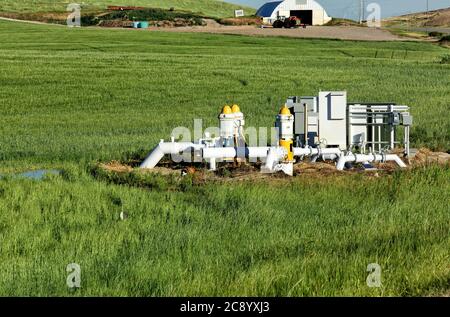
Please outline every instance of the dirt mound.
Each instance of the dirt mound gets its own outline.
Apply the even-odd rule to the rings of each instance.
[[[135,164],[127,164],[116,161],[112,161],[107,163],[98,164],[98,168],[114,175],[121,175],[126,178],[128,174],[132,175],[163,176],[167,176],[172,179],[182,180],[186,176],[192,177],[192,184],[198,185],[217,182],[221,183],[226,182],[267,180],[272,181],[292,179],[281,172],[273,174],[261,173],[261,163],[255,164],[250,164],[242,163],[237,166],[232,163],[220,165],[215,173],[208,170],[206,165],[202,164],[198,164],[194,166],[184,165],[174,165],[169,162],[164,162],[153,169],[137,169]],[[355,165],[352,169],[341,172],[336,169],[335,163],[331,162],[315,162],[303,161],[294,165],[294,177],[320,178],[342,176],[360,173],[364,170],[359,165]],[[450,153],[434,152],[422,147],[409,162],[409,168],[424,166],[431,164],[439,164],[441,165],[450,164]],[[363,175],[371,178],[390,174],[399,169],[395,162],[373,163],[376,170],[370,171],[364,171]],[[401,155],[401,151],[396,154]]]
[[[65,24],[67,19],[67,13],[56,13],[58,12],[52,13],[18,13],[0,12],[0,16],[2,17],[16,20],[31,21],[46,23]]]
[[[256,17],[254,18],[226,18],[219,20],[220,24],[227,25],[235,26],[246,25],[261,25],[262,23],[261,19]]]
[[[294,173],[297,175],[303,173],[309,173],[307,174],[313,173],[328,174],[332,174],[338,172],[334,163],[322,162],[310,163],[312,162],[301,162],[294,165]]]
[[[424,26],[450,26],[450,9],[445,10],[447,11],[442,10],[435,13],[430,16],[426,22],[425,20]]]
[[[331,18],[333,19],[325,24],[327,26],[364,26],[355,21],[350,19],[338,18]]]
[[[129,28],[133,27],[133,23],[130,21],[111,20],[103,20],[99,22],[98,26],[105,27],[118,27]]]
[[[450,154],[442,152],[433,152],[428,149],[424,148],[421,148],[416,154],[414,158],[411,159],[411,165],[414,166],[421,166],[431,164],[437,164],[444,165],[450,163]]]
[[[202,25],[204,24],[203,20],[200,25],[197,20],[194,19],[176,18],[174,20],[170,20],[154,21],[152,20],[148,21],[150,26],[163,27],[189,27]]]
[[[170,20],[161,20],[155,21],[149,20],[148,22],[150,27],[161,27],[166,28],[181,27],[190,27],[199,25],[197,21],[190,19],[177,18],[172,21]],[[133,22],[125,20],[101,20],[97,26],[104,27],[114,27],[133,28]]]
[[[127,173],[132,171],[134,169],[130,166],[125,164],[123,164],[117,161],[111,161],[111,162],[99,164],[99,167],[105,170],[110,172],[123,173]]]
[[[416,13],[394,17],[388,18],[383,21],[388,25],[401,24],[408,24],[409,26],[422,27],[441,27],[450,26],[450,7],[445,9],[435,10],[433,11]]]

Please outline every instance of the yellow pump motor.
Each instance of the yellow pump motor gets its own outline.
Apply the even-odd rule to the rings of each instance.
[[[287,161],[294,161],[293,145],[293,141],[292,140],[288,140],[282,139],[280,141],[280,146],[286,149],[288,154],[287,155],[285,159]]]

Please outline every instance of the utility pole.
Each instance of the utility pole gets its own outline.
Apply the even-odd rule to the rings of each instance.
[[[362,24],[364,20],[365,16],[365,2],[364,0],[360,0],[359,21],[360,24]]]

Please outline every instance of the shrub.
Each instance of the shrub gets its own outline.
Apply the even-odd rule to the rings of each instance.
[[[201,16],[188,12],[182,12],[178,11],[166,10],[154,8],[147,9],[138,10],[122,11],[117,11],[111,12],[107,15],[101,17],[104,19],[109,20],[121,19],[125,20],[146,21],[161,21],[165,20],[169,21],[173,21],[177,18],[201,20]]]
[[[433,32],[429,32],[428,35],[431,37],[439,37],[439,38],[443,36],[444,34],[440,32],[432,31]]]
[[[440,62],[442,64],[450,64],[450,54],[447,54],[443,56]]]

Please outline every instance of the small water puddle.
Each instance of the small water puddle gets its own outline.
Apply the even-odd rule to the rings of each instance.
[[[37,170],[14,174],[7,174],[10,175],[14,178],[23,178],[27,179],[40,180],[44,179],[47,175],[60,175],[62,171],[60,170],[51,169],[47,170]],[[8,176],[4,174],[0,174],[0,179],[6,177],[4,176]]]

